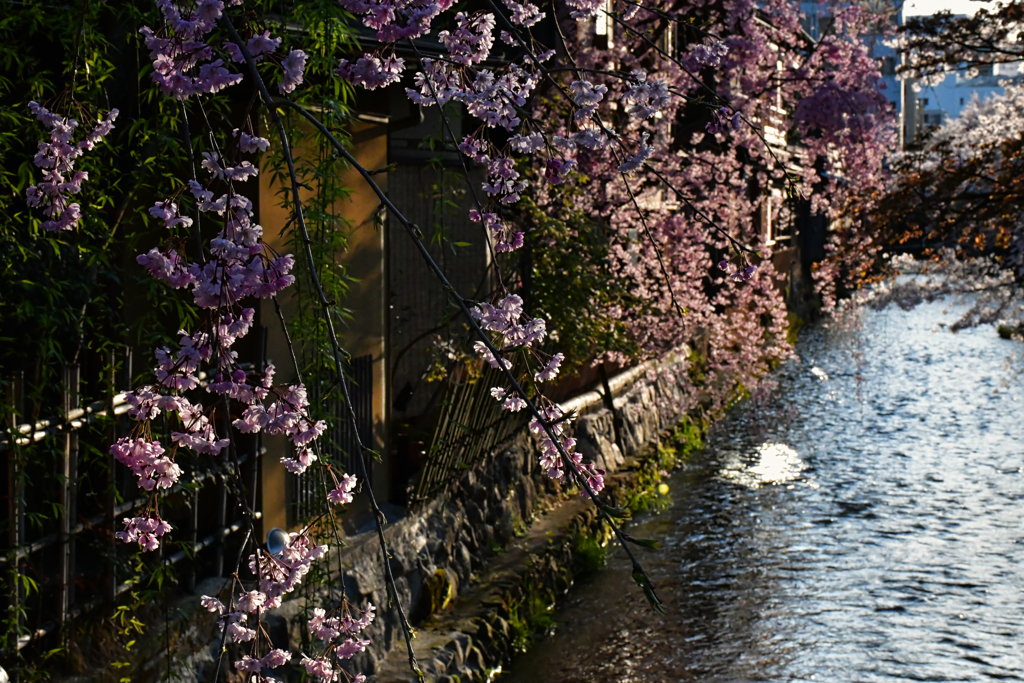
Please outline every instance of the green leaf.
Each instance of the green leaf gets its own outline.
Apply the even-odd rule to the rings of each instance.
[[[641,587],[649,603],[653,610],[661,614],[665,614],[666,610],[663,603],[657,596],[653,586],[643,572],[635,568],[631,575],[637,585]]]
[[[605,505],[600,508],[603,513],[610,517],[618,519],[628,519],[632,516],[628,508]]]

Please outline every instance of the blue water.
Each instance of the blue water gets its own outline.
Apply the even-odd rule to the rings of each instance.
[[[665,547],[641,555],[668,609],[664,616],[653,613],[631,581],[622,550],[612,552],[607,568],[580,582],[556,611],[557,632],[515,663],[503,681],[525,683],[707,681],[975,681],[1024,679],[1024,393],[1020,380],[1022,344],[1000,339],[991,326],[949,333],[963,302],[946,300],[911,309],[863,310],[845,324],[806,330],[791,360],[774,377],[773,391],[743,405],[713,430],[705,451],[693,455],[670,479],[672,506],[632,521],[629,533],[659,539]]]

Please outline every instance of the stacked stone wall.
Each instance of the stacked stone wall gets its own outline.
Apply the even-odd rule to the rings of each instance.
[[[573,539],[582,534],[604,533],[594,504],[567,494],[540,470],[534,437],[523,431],[461,477],[443,496],[384,528],[399,598],[419,635],[414,644],[427,680],[482,680],[520,647],[525,636],[512,611],[534,596],[563,594],[575,575]],[[688,376],[686,349],[629,371],[611,380],[614,410],[601,392],[589,392],[562,405],[579,414],[575,429],[579,450],[611,476],[608,499],[616,505],[635,482],[632,474],[611,475],[632,466],[640,456],[652,452],[661,434],[680,422],[696,404]],[[403,633],[395,611],[388,606],[381,555],[375,530],[345,539],[345,547],[330,557],[330,567],[343,569],[330,586],[318,586],[312,604],[337,603],[342,582],[349,599],[362,606],[367,600],[378,606],[378,618],[364,633],[373,645],[352,661],[352,671],[365,673],[377,682],[411,680]],[[169,624],[159,618],[147,623],[147,635],[137,647],[141,659],[134,661],[132,681],[158,681],[170,660],[182,683],[213,680],[221,639],[212,616],[199,609],[195,596],[184,596],[168,609]],[[295,664],[308,648],[308,637],[303,631],[308,597],[302,590],[266,616],[275,645],[293,651]],[[220,591],[224,579],[210,579],[196,589],[213,595]],[[298,671],[280,671],[277,675],[298,680]],[[221,665],[234,675],[230,654]]]

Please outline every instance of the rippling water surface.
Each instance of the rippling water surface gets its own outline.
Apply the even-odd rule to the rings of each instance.
[[[800,360],[787,364],[776,377],[779,386],[766,399],[748,403],[714,429],[706,451],[695,456],[671,477],[671,508],[633,521],[630,534],[660,539],[665,547],[642,555],[668,609],[664,616],[653,614],[632,582],[620,549],[610,559],[608,568],[581,582],[555,614],[557,633],[518,661],[504,681],[524,683],[706,681],[970,681],[1024,678],[1024,420],[1018,343],[1000,340],[990,326],[951,334],[941,324],[954,322],[960,306],[948,301],[921,305],[908,313],[895,308],[859,313],[859,326],[807,332],[796,350]]]

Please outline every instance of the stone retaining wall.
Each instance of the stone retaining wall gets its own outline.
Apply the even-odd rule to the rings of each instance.
[[[421,623],[456,595],[468,593],[472,578],[493,564],[510,565],[509,558],[496,557],[537,524],[539,516],[551,516],[556,507],[564,507],[566,500],[558,485],[540,471],[534,440],[524,433],[466,475],[453,487],[447,500],[433,502],[420,513],[390,526],[386,533],[393,557],[392,566],[403,604],[408,606],[415,623]],[[682,349],[610,380],[615,409],[621,420],[617,438],[614,415],[599,392],[591,392],[563,404],[565,410],[576,410],[581,414],[576,424],[577,449],[611,474],[629,459],[653,448],[660,434],[678,424],[696,404],[688,373],[687,350]],[[376,540],[369,537],[345,552],[345,561],[351,568],[346,584],[352,597],[384,605],[382,571]],[[395,619],[389,616],[376,622],[369,636],[375,645],[353,662],[355,671],[376,675],[381,661],[393,648],[406,649]],[[566,524],[576,530],[598,523],[593,505],[586,501],[575,501],[556,516],[563,528],[544,531],[564,532]],[[427,652],[420,652],[429,680],[450,672],[448,666],[438,672]],[[563,549],[545,560],[561,568],[567,567],[571,554]],[[465,648],[457,644],[450,661],[465,661]],[[502,579],[491,572],[480,582],[485,585]],[[461,643],[471,634],[458,631],[452,642]],[[420,635],[416,651],[429,649]],[[516,568],[508,567],[506,573],[516,574]],[[478,631],[479,623],[466,630]]]
[[[460,680],[481,679],[518,647],[514,624],[508,618],[510,605],[534,589],[560,594],[572,580],[572,537],[581,532],[592,533],[601,526],[592,503],[576,497],[570,500],[540,469],[534,439],[523,432],[461,478],[446,496],[385,528],[399,598],[419,634],[414,644],[427,680],[439,680],[461,671]],[[579,450],[611,475],[634,457],[652,449],[660,434],[680,422],[695,404],[685,349],[625,372],[609,381],[619,424],[601,392],[590,392],[564,403],[562,408],[579,412],[575,430]],[[365,633],[373,646],[352,661],[352,671],[365,673],[377,682],[412,680],[398,618],[388,606],[376,531],[346,538],[346,547],[330,558],[330,567],[343,567],[346,593],[359,606],[368,600],[378,606],[378,617]],[[147,634],[135,652],[152,652],[132,664],[132,681],[160,681],[169,658],[182,683],[213,680],[220,640],[213,617],[198,608],[196,596],[185,596],[170,607],[170,628],[160,619],[147,620]],[[297,595],[266,615],[274,645],[298,653],[309,647],[303,617],[308,595]],[[630,474],[609,478],[609,497],[616,504],[614,488],[632,486]],[[197,588],[215,595],[224,582],[213,578]],[[315,597],[314,604],[337,602],[336,586],[333,601],[325,587]],[[277,677],[298,680],[299,669],[274,671]],[[225,657],[224,667],[235,678],[231,657]],[[99,645],[82,641],[83,654]],[[87,676],[78,680],[105,680],[107,676]]]

